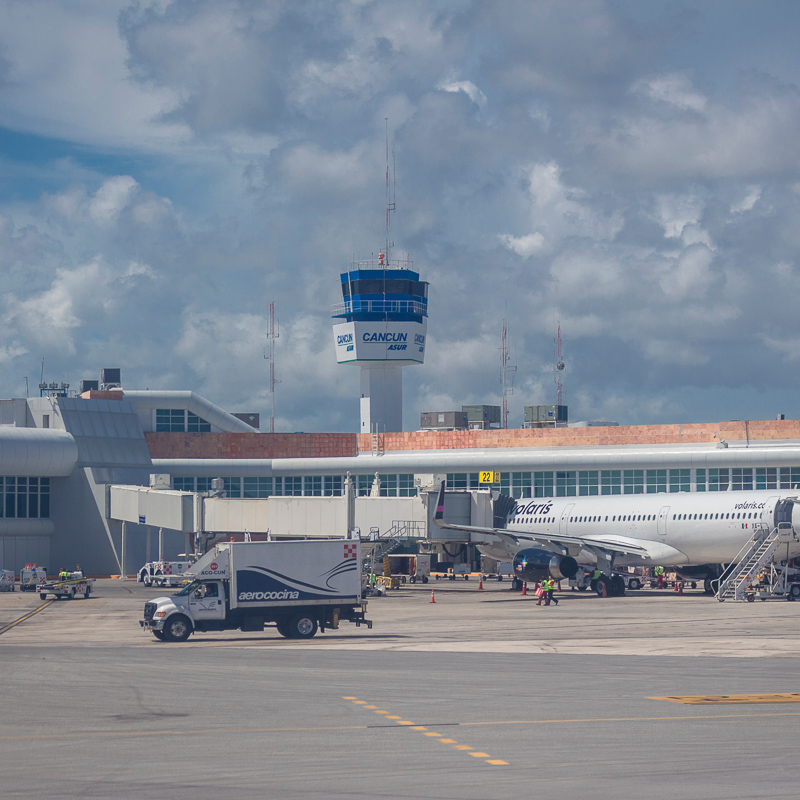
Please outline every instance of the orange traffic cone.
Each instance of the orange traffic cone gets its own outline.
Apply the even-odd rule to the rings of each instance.
[[[433,588],[431,592],[430,603],[434,603],[436,602],[434,596],[434,591]]]
[[[526,596],[527,594],[527,582],[523,582],[522,591],[522,596]]]
[[[678,592],[678,581],[675,581],[674,583],[674,587],[673,591],[676,592]]]
[[[479,582],[478,589],[481,590],[483,589],[482,576],[479,578]]]
[[[607,593],[607,584],[606,580],[603,580],[602,583],[603,590],[602,592],[602,596],[603,598],[607,598],[608,594]]]

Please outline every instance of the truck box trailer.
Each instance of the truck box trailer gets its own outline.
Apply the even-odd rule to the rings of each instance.
[[[220,631],[237,629],[248,632],[262,631],[267,623],[274,623],[279,633],[286,638],[312,638],[318,630],[337,629],[341,619],[371,628],[371,622],[365,618],[366,606],[362,593],[360,541],[351,539],[263,542],[222,542],[198,560],[183,577],[192,581],[175,595],[156,598],[146,603],[140,625],[159,639],[176,642],[186,640],[192,632]]]

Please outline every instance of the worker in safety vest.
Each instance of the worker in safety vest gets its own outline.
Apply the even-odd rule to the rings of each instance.
[[[665,571],[663,566],[655,566],[654,573],[657,579],[657,589],[663,589],[664,585],[664,577]]]
[[[551,578],[548,581],[548,602],[551,601],[556,605],[558,605],[559,600],[554,597],[555,586],[556,584],[555,579]]]
[[[550,602],[551,593],[553,585],[553,581],[549,578],[545,578],[541,583],[541,586],[543,590],[543,597],[545,606],[549,606]]]

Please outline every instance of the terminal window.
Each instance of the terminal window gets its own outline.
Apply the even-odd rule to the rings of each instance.
[[[0,481],[0,516],[9,519],[18,518],[50,518],[50,479],[33,477],[3,477]]]
[[[755,473],[755,479],[756,489],[774,489],[778,488],[777,468],[756,468]]]
[[[343,493],[343,480],[341,476],[335,475],[333,476],[324,476],[324,496],[341,496]]]
[[[800,467],[780,467],[780,488],[786,488],[793,489],[800,488]]]
[[[743,490],[753,490],[753,473],[752,468],[731,468],[731,482],[732,490],[736,491]]]
[[[533,491],[534,497],[554,497],[554,474],[550,471],[538,471],[533,473]]]
[[[646,470],[647,484],[647,493],[651,493],[666,492],[667,488],[667,469],[663,469],[659,470]]]
[[[514,472],[512,475],[512,496],[516,499],[532,497],[532,484],[530,472]]]
[[[620,495],[622,492],[621,470],[603,470],[601,473],[601,495]]]
[[[599,477],[597,471],[579,471],[579,496],[594,496],[599,494]]]
[[[669,490],[671,493],[678,492],[689,492],[691,489],[691,470],[687,468],[673,469],[669,470]]]
[[[569,496],[576,496],[577,492],[577,475],[575,471],[556,471],[556,496],[560,497]]]
[[[644,470],[623,470],[623,494],[637,494],[644,493]]]

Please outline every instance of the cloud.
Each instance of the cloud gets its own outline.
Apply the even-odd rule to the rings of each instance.
[[[487,103],[486,95],[471,81],[455,81],[441,84],[437,87],[446,92],[462,92],[468,96],[472,102],[482,110],[486,107]]]

